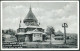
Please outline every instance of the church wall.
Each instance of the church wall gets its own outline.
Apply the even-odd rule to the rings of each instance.
[[[38,33],[34,34],[33,35],[33,41],[37,41],[38,40],[42,41],[42,34]]]
[[[25,25],[28,26],[38,26],[37,21],[36,23],[33,19],[33,21],[29,21],[25,22]]]

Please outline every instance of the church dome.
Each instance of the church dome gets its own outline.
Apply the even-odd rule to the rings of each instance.
[[[37,22],[37,19],[33,13],[31,9],[31,6],[27,15],[24,20],[24,22],[29,21],[29,20]]]

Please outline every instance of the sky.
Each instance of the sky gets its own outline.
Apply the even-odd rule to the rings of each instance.
[[[78,10],[77,12],[78,8],[77,10],[78,5],[77,7],[77,2],[3,2],[2,5],[2,29],[14,29],[15,30],[19,28],[19,23],[21,18],[22,22],[25,17],[26,17],[29,10],[31,4],[32,11],[38,20],[39,23],[40,21],[40,27],[44,28],[45,30],[47,27],[48,26],[53,26],[56,32],[59,30],[62,30],[60,31],[64,32],[64,28],[62,26],[63,23],[67,23],[68,24],[68,28],[66,28],[66,32],[69,33],[77,33],[78,29]]]

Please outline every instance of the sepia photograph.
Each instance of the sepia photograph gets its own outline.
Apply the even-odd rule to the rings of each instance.
[[[34,50],[74,50],[72,49],[77,50],[79,50],[79,2],[77,1],[2,1],[1,4],[1,49],[4,50],[31,50],[29,49]]]

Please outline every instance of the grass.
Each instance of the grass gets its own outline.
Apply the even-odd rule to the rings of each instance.
[[[34,45],[21,46],[24,48],[76,48],[78,47],[74,45],[70,45],[58,44],[52,44],[50,47],[50,44],[33,44]]]
[[[21,48],[77,48],[77,45],[74,45],[74,44],[52,44],[50,45],[49,41],[48,43],[45,42],[44,44],[43,42],[40,43],[40,42],[31,42],[31,43],[30,42],[23,42],[24,43],[16,44],[16,45],[21,45],[21,46],[14,46],[14,47],[12,47],[12,48],[18,48],[21,47]],[[3,48],[5,48],[4,46]],[[43,43],[43,44],[42,44]],[[15,45],[15,44],[14,44]],[[11,47],[10,47],[11,48]]]
[[[63,43],[64,39],[63,41],[61,40],[51,42],[54,44],[51,44],[51,47],[49,41],[45,42],[38,42],[40,43],[36,42],[25,42],[21,43],[21,42],[18,44],[17,42],[18,46],[20,44],[21,44],[20,48],[77,48],[77,35],[73,34],[68,34],[70,35],[66,35],[72,38],[66,40],[67,43],[65,44],[61,44],[59,43]],[[14,48],[19,48],[17,47],[11,47]],[[60,44],[57,44],[58,43]],[[3,46],[3,48],[4,48],[4,47]]]

